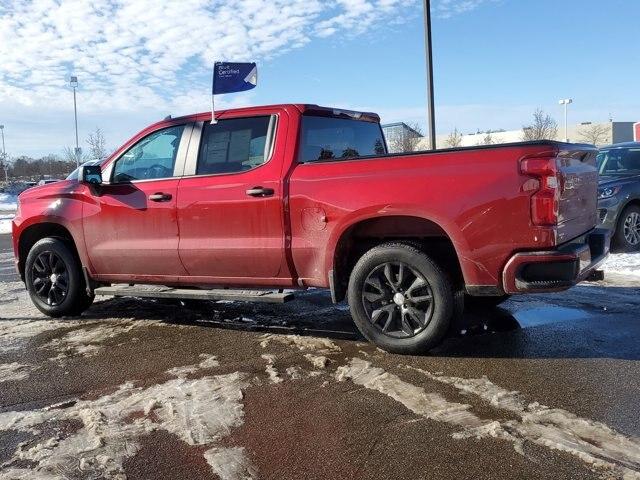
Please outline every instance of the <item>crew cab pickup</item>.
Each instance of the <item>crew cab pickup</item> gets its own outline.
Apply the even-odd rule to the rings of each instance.
[[[354,321],[365,337],[390,351],[412,354],[437,346],[465,301],[474,305],[494,306],[512,294],[565,290],[586,278],[608,254],[609,235],[595,228],[598,180],[595,147],[543,141],[389,155],[377,114],[291,104],[227,110],[217,113],[217,123],[211,124],[211,113],[166,119],[140,132],[99,165],[86,165],[65,181],[26,190],[19,198],[19,210],[12,224],[16,266],[37,308],[49,316],[78,315],[93,302],[94,289],[114,284],[150,284],[199,291],[212,288],[271,289],[328,288],[335,303],[347,298]]]

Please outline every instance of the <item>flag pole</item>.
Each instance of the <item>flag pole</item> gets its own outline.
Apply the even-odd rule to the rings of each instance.
[[[211,115],[212,113],[211,120],[211,124],[216,124],[217,122],[216,118],[215,117],[214,95],[212,92],[211,99]]]
[[[217,62],[214,62],[213,74],[212,83],[211,104],[211,124],[216,124],[217,122],[216,118],[215,117],[215,105],[214,101],[215,93],[215,86],[216,70],[216,66]]]

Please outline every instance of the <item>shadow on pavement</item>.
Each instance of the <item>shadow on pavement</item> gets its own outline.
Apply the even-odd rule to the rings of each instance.
[[[561,295],[530,297],[531,301],[521,298],[507,302],[505,306],[479,312],[466,312],[456,331],[438,348],[430,352],[433,356],[496,358],[613,358],[635,360],[640,359],[640,320],[635,313],[639,302],[630,301],[639,290],[631,288],[607,287],[606,292],[610,299],[625,298],[630,302],[628,309],[607,309],[596,307],[599,295],[590,295],[583,304],[575,295],[568,296],[563,303]],[[288,334],[312,335],[335,339],[364,340],[353,324],[346,304],[332,305],[327,292],[316,290],[297,293],[296,300],[283,305],[262,304],[235,302],[193,302],[185,303],[147,299],[119,298],[98,302],[84,315],[92,319],[107,319],[117,317],[166,321],[185,325]]]

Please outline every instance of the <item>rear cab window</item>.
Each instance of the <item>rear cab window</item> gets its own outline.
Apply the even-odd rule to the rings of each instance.
[[[301,129],[299,146],[298,163],[304,163],[322,161],[335,161],[352,159],[361,157],[382,156],[388,154],[382,130],[379,123],[370,121],[353,119],[339,118],[327,116],[303,115],[301,123]]]

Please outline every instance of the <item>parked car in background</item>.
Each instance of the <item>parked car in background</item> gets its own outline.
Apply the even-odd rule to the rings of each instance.
[[[37,182],[38,187],[39,186],[46,185],[54,183],[61,181],[60,179],[50,178],[44,178]]]
[[[377,115],[309,105],[280,105],[219,111],[217,124],[210,124],[211,113],[166,119],[139,133],[99,165],[84,165],[76,178],[24,191],[12,226],[16,266],[37,308],[51,317],[79,314],[112,283],[174,286],[161,293],[191,298],[214,286],[273,289],[318,287],[330,289],[334,303],[347,298],[353,319],[364,336],[386,350],[401,353],[417,353],[438,345],[466,303],[494,307],[509,295],[565,290],[588,277],[608,255],[609,231],[596,229],[598,178],[595,147],[544,141],[389,155]],[[130,296],[140,296],[141,291],[128,289]]]
[[[72,171],[65,179],[66,180],[78,180],[79,178],[79,171],[80,173],[82,167],[85,166],[97,165],[101,163],[103,159],[92,159],[83,163],[77,168]]]
[[[616,144],[602,148],[597,157],[600,178],[599,182],[598,203],[599,220],[602,227],[609,229],[613,232],[612,243],[612,249],[619,251],[640,251],[640,141]]]

